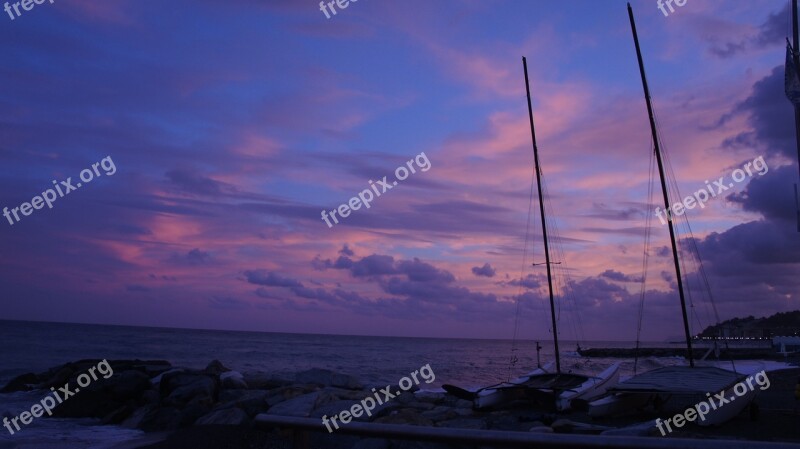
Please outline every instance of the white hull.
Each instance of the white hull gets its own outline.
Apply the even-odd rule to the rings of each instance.
[[[589,405],[588,415],[593,418],[608,417],[635,412],[649,408],[651,412],[662,415],[662,420],[678,414],[683,414],[688,409],[702,402],[714,401],[714,407],[708,406],[709,410],[703,420],[697,419],[693,423],[702,426],[715,426],[720,425],[736,417],[753,402],[759,390],[755,389],[749,389],[741,396],[737,396],[733,387],[724,390],[724,396],[729,402],[720,405],[713,391],[710,398],[704,395],[694,394],[644,393],[615,393],[592,402]],[[653,404],[660,404],[656,409]]]
[[[615,363],[597,376],[590,379],[579,387],[570,391],[564,391],[557,397],[556,408],[560,411],[565,411],[571,408],[573,400],[579,400],[590,401],[606,394],[607,390],[617,384],[619,380],[619,369],[620,365]]]
[[[590,377],[583,383],[569,390],[562,391],[557,394],[552,390],[545,389],[537,390],[546,393],[552,393],[555,397],[555,406],[558,411],[566,411],[572,407],[572,401],[578,399],[588,401],[601,396],[606,393],[608,389],[618,383],[619,373],[619,364],[614,364],[596,377]],[[509,383],[504,383],[495,387],[485,389],[479,392],[474,402],[475,409],[479,409],[493,407],[526,397],[524,383],[540,376],[553,375],[551,363]],[[518,386],[522,388],[514,388]]]

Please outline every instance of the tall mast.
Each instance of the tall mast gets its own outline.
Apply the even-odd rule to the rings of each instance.
[[[793,46],[792,53],[795,70],[800,70],[800,55],[798,47],[799,46],[798,31],[798,0],[792,0],[792,13],[793,35]],[[800,172],[800,110],[795,105],[794,109],[795,115],[796,141],[798,156],[798,169]],[[797,220],[798,232],[800,232],[800,205],[795,205],[798,207],[797,214]],[[795,182],[795,198],[797,203],[798,190],[798,186]]]
[[[556,369],[557,373],[561,373],[560,366],[560,360],[554,300],[551,272],[549,250],[542,189],[541,173],[538,155],[538,149],[536,141],[528,76],[526,58],[522,57],[525,79],[529,117],[533,148],[540,209],[545,255],[551,316],[552,324],[554,348],[555,352]]]
[[[641,78],[648,111],[649,119],[660,178],[665,209],[668,211],[670,206],[660,146],[651,100],[648,84],[646,79],[645,70],[637,33],[632,9],[630,3],[627,4],[630,22],[636,49]],[[682,278],[681,274],[674,228],[671,217],[668,212],[668,218],[667,222],[669,229],[674,263],[681,306],[686,343],[688,352],[687,356],[691,367],[694,367],[692,344],[687,314]]]

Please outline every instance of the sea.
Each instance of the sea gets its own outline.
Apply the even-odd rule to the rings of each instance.
[[[396,384],[403,377],[427,364],[435,374],[434,382],[419,385],[423,390],[440,391],[444,383],[472,389],[512,379],[537,367],[537,342],[531,341],[355,336],[182,329],[15,321],[0,321],[0,387],[19,374],[44,371],[54,366],[81,359],[122,359],[167,360],[175,366],[202,369],[215,359],[231,369],[241,372],[265,372],[288,378],[294,373],[313,368],[324,368],[352,375],[369,385]],[[0,426],[0,449],[113,448],[128,447],[144,437],[143,432],[114,426],[101,426],[95,419],[38,419],[13,435]],[[634,373],[634,360],[583,358],[575,352],[579,343],[583,347],[633,347],[633,342],[607,341],[581,342],[565,341],[560,343],[562,370],[596,374],[614,363],[620,363],[622,379]],[[0,417],[14,417],[42,399],[44,392],[0,393]],[[664,366],[685,364],[681,357],[650,358],[639,359],[635,368],[639,372]],[[540,341],[539,361],[543,364],[554,360],[553,342]],[[643,346],[664,347],[665,342],[647,342]],[[750,372],[758,371],[765,363],[751,365]]]

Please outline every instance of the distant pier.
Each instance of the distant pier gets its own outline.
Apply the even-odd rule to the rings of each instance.
[[[778,353],[772,346],[768,339],[764,344],[752,344],[744,346],[739,344],[732,344],[727,347],[721,342],[717,350],[711,350],[711,346],[702,344],[693,348],[693,357],[697,359],[708,358],[717,359],[716,351],[721,359],[784,359],[784,355]],[[672,346],[674,347],[646,347],[637,349],[633,348],[591,348],[581,349],[577,351],[581,356],[597,358],[622,358],[647,357],[685,357],[687,353],[686,347]]]

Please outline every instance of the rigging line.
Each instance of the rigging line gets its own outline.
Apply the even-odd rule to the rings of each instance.
[[[564,264],[565,258],[560,227],[556,218],[551,218],[547,220],[548,222],[548,228],[551,232],[553,245],[555,254],[558,258],[558,262],[554,263],[555,272],[557,279],[556,286],[558,291],[559,301],[559,318],[562,310],[562,300],[565,300],[568,307],[572,299],[572,314],[567,313],[567,319],[577,340],[585,340],[582,330],[579,326],[580,315],[577,309],[577,301],[574,300],[574,295],[570,295],[568,287],[564,284],[564,279],[569,279],[568,270]],[[543,192],[546,196],[546,207],[549,217],[555,217],[554,209],[547,182],[545,177],[542,177],[543,183]],[[566,312],[571,312],[568,308]]]
[[[704,292],[708,295],[708,303],[704,302],[706,313],[708,313],[708,306],[710,305],[713,312],[714,320],[716,324],[720,323],[719,313],[715,303],[709,281],[699,251],[697,244],[697,240],[694,235],[687,215],[681,217],[689,236],[690,247],[687,252],[692,256],[692,262],[695,267],[694,273],[703,283],[704,289],[700,288],[701,293]],[[694,305],[691,289],[689,287],[688,292],[694,317],[698,323],[699,327],[702,327],[698,313]],[[672,163],[668,162],[668,169],[672,177],[671,181],[680,199],[680,194],[671,164]],[[728,355],[734,371],[735,371],[735,363],[729,349],[729,345],[727,341],[723,341]],[[684,271],[687,282],[687,286],[690,286],[688,277],[690,271]],[[667,161],[669,153],[664,145]]]
[[[665,149],[662,153],[668,175],[667,180],[668,185],[671,186],[677,196],[676,198],[681,198],[680,191],[672,166],[671,159],[669,156],[669,152]],[[693,297],[691,293],[691,288],[686,288],[683,293],[689,298],[689,303],[693,314],[696,316]],[[693,334],[691,330],[691,321],[686,316],[686,312],[684,307],[684,320],[688,332],[687,339],[691,339]],[[675,281],[686,280],[686,287],[689,287],[688,276],[688,272],[683,268],[681,278]],[[677,257],[676,265],[681,268],[686,266],[681,257]],[[656,125],[656,138],[663,143],[663,139],[661,139],[660,128]],[[680,253],[681,243],[680,238],[675,242],[677,251]],[[655,106],[653,106],[654,121],[658,122],[657,114]],[[668,206],[672,204],[669,200],[669,192],[667,200]],[[674,220],[675,224],[677,224],[677,220]],[[690,340],[686,343],[690,345]],[[678,277],[676,272],[676,279]]]
[[[704,267],[697,244],[697,240],[694,236],[690,223],[687,221],[688,231],[690,235],[693,248],[699,262],[699,269],[700,277],[703,281],[709,296],[709,301],[714,314],[715,324],[719,325],[721,322],[716,304],[714,300],[712,290],[709,283],[707,274]],[[722,340],[730,360],[733,370],[736,371],[736,365],[727,340]],[[716,343],[716,337],[715,339],[715,345]]]
[[[535,167],[531,172],[531,184],[528,205],[528,209],[525,238],[523,250],[523,258],[520,272],[520,276],[518,289],[518,293],[515,300],[515,313],[511,354],[509,361],[508,381],[510,381],[513,368],[516,362],[516,355],[520,309],[520,304],[523,288],[525,271],[527,263],[528,246],[529,242],[531,222],[533,197],[534,193],[534,185]],[[531,252],[533,253],[533,248]]]
[[[655,170],[655,147],[651,136],[648,176],[648,187],[647,200],[645,214],[645,224],[643,248],[641,284],[636,340],[634,355],[634,374],[637,373],[639,350],[640,348],[644,309],[644,302],[646,291],[646,285],[650,247],[652,216],[650,212],[654,204],[654,184],[655,180],[654,176]]]
[[[540,167],[539,174],[542,190],[541,194],[542,202],[542,206],[545,210],[545,218],[544,222],[548,229],[551,230],[551,241],[553,240],[553,236],[552,232],[554,228],[552,208],[549,205],[549,193],[547,187],[547,182],[542,169]],[[560,321],[561,309],[561,301],[557,301],[556,293],[554,287],[553,295],[557,308],[555,321]],[[553,329],[552,325],[548,324],[548,327],[553,335],[558,329]],[[554,266],[556,265],[551,258],[550,264]],[[553,283],[554,286],[557,286],[557,283]],[[553,277],[551,273],[551,279]]]
[[[559,275],[560,296],[568,305],[572,304],[572,315],[568,315],[575,335],[576,339],[585,341],[585,337],[582,333],[582,325],[580,322],[580,314],[577,307],[577,303],[567,283],[571,280],[568,269],[565,264],[566,260],[560,228],[557,221],[554,219],[552,225],[557,237],[554,247],[560,264],[557,268]],[[552,200],[548,198],[549,209],[553,209],[552,204]],[[555,216],[553,213],[551,216]]]

